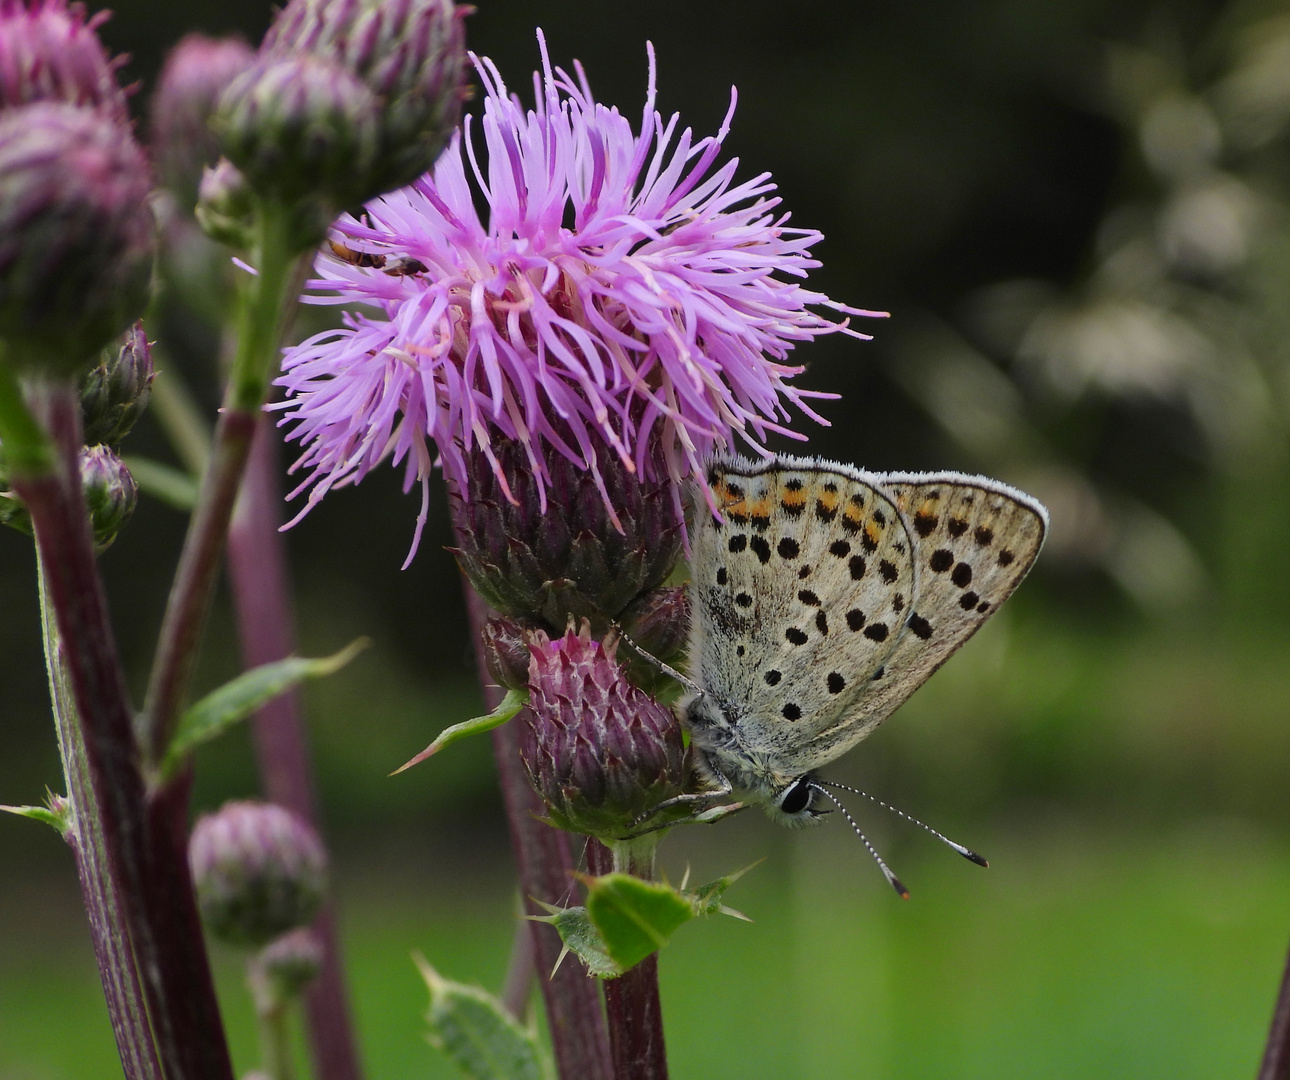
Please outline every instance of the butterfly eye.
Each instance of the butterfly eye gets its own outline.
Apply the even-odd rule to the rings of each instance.
[[[785,814],[794,815],[800,813],[808,808],[812,800],[812,794],[809,783],[805,778],[797,781],[788,788],[780,799],[779,808]]]

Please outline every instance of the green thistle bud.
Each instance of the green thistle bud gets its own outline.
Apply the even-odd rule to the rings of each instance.
[[[137,503],[137,486],[125,463],[107,446],[82,447],[79,460],[83,494],[90,519],[95,548],[99,552],[106,550],[132,514]],[[29,536],[34,535],[31,519],[25,505],[10,489],[6,471],[0,466],[0,522]]]
[[[94,355],[135,320],[146,302],[155,244],[153,216],[148,202],[150,178],[146,161],[128,130],[99,113],[61,104],[39,103],[0,113],[0,338],[6,343],[5,362],[27,371],[42,371],[58,377],[73,375],[88,365]]]
[[[91,446],[82,448],[80,459],[81,482],[90,519],[96,550],[103,551],[110,545],[132,514],[136,505],[138,490],[134,479],[122,460],[108,446]]]
[[[372,92],[354,75],[338,65],[311,55],[265,59],[234,81],[220,100],[214,123],[224,155],[239,168],[254,191],[288,204],[319,199],[338,209],[359,202],[365,193],[364,180],[371,168],[377,140],[378,104]]]
[[[216,165],[205,169],[200,183],[196,218],[203,231],[214,241],[238,249],[249,249],[253,240],[253,220],[254,194],[246,178],[227,158],[221,158]]]
[[[169,53],[151,102],[149,144],[160,181],[174,193],[182,212],[190,214],[198,196],[198,189],[204,168],[213,165],[219,157],[218,140],[210,125],[218,100],[236,78],[253,65],[257,54],[239,38],[214,39],[195,33],[185,36]]]
[[[463,21],[470,8],[453,6],[451,0],[292,0],[276,19],[265,38],[261,53],[272,58],[305,54],[321,58],[357,76],[370,90],[380,104],[376,152],[355,201],[363,201],[411,182],[430,169],[458,123],[468,69]]]
[[[515,618],[540,620],[550,628],[564,626],[568,618],[589,618],[597,632],[603,632],[636,597],[664,582],[680,556],[682,520],[664,464],[654,461],[653,476],[662,478],[643,483],[608,446],[598,455],[604,494],[594,476],[553,449],[546,450],[543,461],[547,506],[541,502],[541,486],[524,444],[497,439],[492,443],[499,470],[481,450],[469,455],[466,482],[451,502],[461,546],[453,551],[472,585],[496,611]],[[511,500],[498,479],[497,470],[505,477]],[[610,517],[610,505],[622,531]]]
[[[322,842],[311,826],[297,815],[275,804],[246,801],[226,803],[217,813],[199,818],[190,840],[189,855],[199,905],[210,933],[232,944],[262,946],[287,931],[310,923],[318,911],[326,889],[327,861]]]
[[[322,943],[311,929],[302,927],[285,934],[268,944],[253,962],[253,977],[263,979],[272,1001],[283,1001],[295,997],[319,974],[323,963],[324,955]]]
[[[551,823],[572,831],[596,836],[607,842],[623,838],[660,803],[683,793],[686,775],[685,751],[680,726],[673,713],[635,686],[614,658],[618,638],[611,633],[602,643],[593,640],[586,622],[576,635],[571,628],[553,642],[540,630],[530,638],[529,700],[521,736],[521,757],[531,782],[548,806]]]
[[[84,438],[86,445],[104,444],[117,446],[142,414],[147,405],[154,376],[150,345],[141,322],[136,322],[122,337],[119,344],[103,350],[99,364],[87,373],[81,383],[81,398]]]

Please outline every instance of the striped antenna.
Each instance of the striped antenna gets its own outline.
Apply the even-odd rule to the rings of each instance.
[[[808,787],[821,793],[832,802],[844,816],[873,858],[889,883],[903,899],[909,899],[909,892],[891,870],[862,831],[852,816],[843,804],[837,800],[834,795],[814,780],[808,782]]]
[[[988,868],[987,860],[970,849],[950,839],[938,831],[901,810],[892,806],[862,790],[842,783],[821,780],[812,782],[812,786],[823,784],[862,796],[928,832],[974,864]],[[837,805],[841,806],[828,792],[824,792]]]

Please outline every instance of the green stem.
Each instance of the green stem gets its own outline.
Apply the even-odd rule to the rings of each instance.
[[[261,1053],[261,1071],[268,1080],[293,1080],[294,1073],[291,1056],[288,1023],[288,1007],[286,1002],[279,1001],[271,1005],[263,1006],[257,1005],[256,1011]]]
[[[141,718],[141,740],[148,765],[154,769],[164,759],[186,698],[202,631],[219,573],[221,557],[258,420],[277,359],[279,345],[307,260],[288,244],[287,214],[278,205],[261,202],[257,209],[257,243],[252,255],[260,272],[239,282],[239,338],[210,461],[189,527],[164,616]]]

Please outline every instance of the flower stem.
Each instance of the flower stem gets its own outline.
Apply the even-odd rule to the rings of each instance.
[[[668,1075],[658,980],[657,955],[656,951],[618,978],[604,981],[603,986],[614,1071],[617,1080],[667,1080]],[[588,846],[589,870],[598,875],[611,871],[629,873],[645,880],[654,879],[657,836],[646,836],[635,842],[616,843],[612,851],[593,839]]]
[[[1276,1004],[1264,1054],[1257,1080],[1290,1080],[1290,956],[1288,956]]]
[[[525,776],[519,753],[519,725],[525,721],[523,713],[492,732],[500,786],[507,815],[525,908],[529,914],[546,914],[535,902],[564,903],[573,885],[574,860],[568,834],[539,821],[546,809]],[[556,965],[562,946],[556,930],[548,925],[530,921],[535,964],[538,972],[558,1072],[562,1080],[612,1080],[609,1045],[595,980],[574,964]],[[482,600],[468,585],[464,585],[477,662],[486,703],[492,709],[501,699],[500,688],[491,685],[482,653],[480,632],[488,614]]]
[[[304,256],[292,255],[286,234],[288,217],[281,207],[262,202],[257,209],[257,244],[252,254],[259,272],[240,281],[238,342],[209,466],[203,478],[197,506],[190,523],[161,628],[142,715],[142,742],[147,764],[153,767],[164,759],[185,699],[233,511],[285,323],[294,307],[293,298],[306,262]]]
[[[291,608],[285,541],[279,530],[281,498],[277,477],[277,444],[267,416],[259,416],[246,474],[229,533],[228,558],[244,668],[248,669],[292,655],[296,646]],[[291,689],[259,709],[252,727],[262,789],[267,799],[293,811],[320,829],[306,737],[298,693]],[[324,909],[312,926],[324,949],[323,966],[305,996],[307,1024],[315,1070],[321,1080],[357,1080],[362,1074],[351,1023],[333,911]]]
[[[255,1007],[261,1052],[261,1074],[269,1080],[293,1080],[293,1071],[288,1024],[288,1015],[291,998],[278,993],[272,985],[272,980],[258,967],[257,960],[253,958],[247,965],[248,983]]]
[[[55,451],[47,469],[29,463],[12,471],[11,482],[31,514],[44,576],[45,599],[57,632],[61,675],[82,730],[79,743],[68,742],[73,769],[68,779],[81,835],[100,838],[82,846],[91,867],[103,866],[112,884],[96,888],[89,916],[118,921],[111,929],[132,948],[147,997],[149,1021],[166,1075],[171,1080],[230,1080],[232,1072],[191,889],[187,887],[186,851],[175,851],[153,827],[154,804],[145,791],[128,698],[94,556],[77,463],[80,444],[79,401],[73,384],[41,384],[33,390],[36,417],[42,424]],[[14,430],[8,418],[21,399],[5,401],[0,420],[0,439],[8,440]],[[127,982],[104,986],[109,1000],[129,1009]],[[148,1050],[138,1046],[130,1050],[131,1063],[147,1062]],[[76,765],[76,745],[84,749],[84,766]]]

